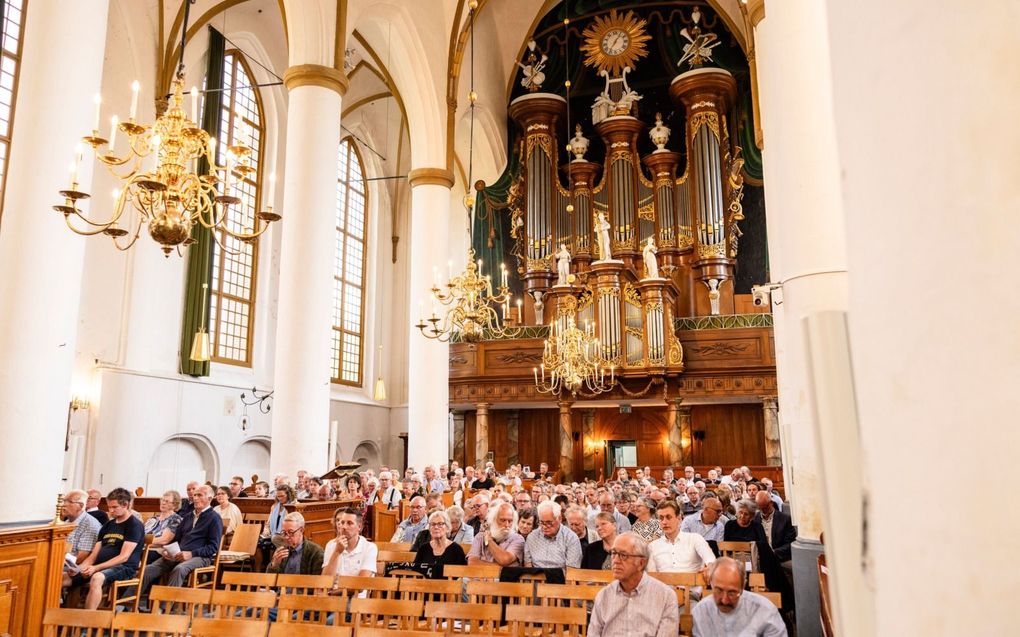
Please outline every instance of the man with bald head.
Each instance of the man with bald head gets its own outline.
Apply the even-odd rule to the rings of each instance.
[[[619,635],[636,635],[660,637],[672,637],[677,634],[678,610],[676,595],[673,588],[647,575],[646,570],[649,558],[649,549],[647,544],[637,533],[627,532],[616,537],[610,552],[611,565],[614,581],[598,593],[595,600],[587,633],[589,637],[613,637]]]
[[[426,510],[426,502],[424,497],[416,496],[410,500],[410,512],[408,517],[399,524],[391,542],[405,542],[409,543],[413,542],[419,533],[427,528],[428,520],[425,514]]]
[[[777,510],[771,497],[767,491],[762,490],[755,493],[755,500],[758,510],[755,519],[762,524],[765,530],[766,539],[787,573],[792,573],[792,543],[797,537],[797,529],[792,523],[791,517],[787,514]]]
[[[788,633],[775,605],[766,598],[753,592],[744,590],[744,568],[742,562],[723,556],[713,564],[709,577],[712,595],[698,603],[693,610],[693,637],[723,637],[733,635],[753,637],[787,637]]]

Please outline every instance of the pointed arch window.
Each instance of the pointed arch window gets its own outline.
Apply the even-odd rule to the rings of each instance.
[[[214,361],[251,367],[258,249],[258,244],[240,241],[217,229],[218,240],[214,245],[209,317]],[[227,50],[224,56],[220,129],[217,146],[220,157],[218,164],[224,161],[222,151],[231,145],[241,143],[252,147],[251,164],[255,171],[244,177],[231,176],[232,194],[240,198],[242,203],[230,206],[228,224],[233,231],[240,232],[254,227],[256,213],[260,208],[260,188],[262,168],[263,112],[260,96],[250,69],[239,50]]]
[[[0,215],[6,190],[6,178],[9,159],[21,60],[23,48],[23,38],[27,0],[2,0],[2,30],[0,30]]]
[[[358,150],[349,137],[339,144],[337,197],[336,202],[336,249],[334,271],[334,282],[332,350],[332,382],[360,386],[363,380],[365,273],[367,234],[367,191],[363,177],[363,165]]]

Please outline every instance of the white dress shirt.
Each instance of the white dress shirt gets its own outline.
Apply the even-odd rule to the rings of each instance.
[[[666,572],[695,573],[701,571],[704,566],[715,561],[715,556],[704,537],[694,533],[679,532],[672,542],[664,535],[649,544],[650,557],[647,570],[651,572]]]

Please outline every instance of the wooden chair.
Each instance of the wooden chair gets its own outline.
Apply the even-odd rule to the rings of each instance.
[[[431,631],[419,630],[392,630],[381,628],[362,627],[356,630],[357,637],[397,637],[398,635],[401,637],[431,637],[435,634]]]
[[[481,564],[468,566],[460,565],[446,565],[444,568],[444,577],[448,579],[461,578],[467,578],[473,580],[480,580],[493,582],[498,581],[502,567],[497,564]]]
[[[189,575],[189,579],[188,586],[192,588],[204,588],[215,589],[217,582],[217,576],[219,571],[220,559],[222,552],[222,537],[221,539],[221,545],[212,565],[204,567],[199,567],[193,570]]]
[[[398,513],[396,510],[386,510],[385,505],[372,505],[372,521],[373,539],[376,543],[383,542],[388,542],[393,536],[399,524]]]
[[[682,613],[679,618],[679,633],[680,637],[692,637],[693,633],[693,616],[688,613]]]
[[[234,570],[243,570],[254,565],[254,560],[258,550],[258,542],[262,527],[261,523],[249,523],[245,522],[236,528],[227,550],[221,551],[219,555],[220,565],[225,571]]]
[[[602,589],[601,587],[581,584],[571,584],[563,585],[542,583],[536,586],[536,597],[541,605],[587,608],[590,602],[594,602],[595,598]]]
[[[347,607],[347,596],[336,596],[293,594],[282,594],[277,603],[278,614],[277,621],[285,623],[310,624],[316,624],[325,625],[331,613],[334,618],[334,625],[347,624],[344,620]]]
[[[234,571],[225,571],[222,574],[220,583],[229,591],[235,591],[254,592],[260,589],[268,589],[276,586],[277,578],[277,574],[273,573],[258,573]]]
[[[751,567],[747,572],[759,572],[760,568],[758,558],[757,545],[753,542],[719,541],[718,548],[721,557],[729,557],[744,563],[750,563]]]
[[[398,596],[399,578],[348,576],[341,576],[337,583],[339,588],[348,591],[348,596],[355,597],[360,590],[366,590],[369,598],[378,599],[396,599]]]
[[[192,589],[179,587],[153,586],[150,592],[149,597],[154,613],[159,614],[182,614],[189,617],[201,617],[210,605],[211,591],[207,589]],[[179,612],[175,613],[176,608]]]
[[[613,581],[613,576],[612,571],[591,569],[583,569],[567,567],[565,574],[565,581],[569,584],[571,583],[603,586]]]
[[[688,613],[692,612],[691,599],[691,594],[692,588],[699,587],[703,587],[705,583],[703,576],[699,573],[678,573],[652,572],[648,575],[674,588],[677,594],[678,604],[681,608],[681,613]]]
[[[277,597],[275,592],[255,592],[214,590],[211,596],[210,605],[215,617],[227,619],[237,617],[245,619],[264,620],[269,616],[268,611],[276,606]]]
[[[753,572],[748,574],[748,580],[749,590],[756,592],[762,592],[767,591],[767,586],[765,582],[765,577],[763,573],[755,573]]]
[[[274,623],[270,629],[269,633],[269,637],[351,637],[353,631],[348,627],[323,626],[314,624],[286,624]]]
[[[107,611],[55,608],[48,608],[45,613],[43,620],[43,637],[103,637],[111,629],[114,612]]]
[[[458,602],[463,590],[463,584],[458,580],[451,581],[443,580],[399,578],[399,599],[425,602],[431,600],[435,601]]]
[[[777,609],[782,609],[781,593],[777,592],[762,591],[757,594],[764,596],[775,605]]]
[[[391,628],[395,627],[402,631],[417,629],[417,621],[423,614],[424,604],[419,601],[405,601],[390,599],[353,598],[351,603],[352,623],[355,629],[356,634],[361,635],[361,627]]]
[[[191,637],[265,637],[270,627],[267,621],[245,621],[222,619],[197,618],[192,623],[190,631]]]
[[[126,613],[122,612],[115,615],[112,623],[113,637],[187,637],[191,618],[183,615],[156,615],[141,613]]]
[[[377,558],[378,572],[383,574],[386,563],[396,562],[400,563],[405,562],[413,562],[415,557],[415,552],[409,551],[399,551],[379,550]]]
[[[411,543],[401,542],[375,542],[378,551],[400,551],[407,552],[411,550]]]
[[[580,637],[585,634],[587,623],[587,614],[584,608],[569,608],[546,606],[526,606],[508,605],[506,609],[506,619],[512,626],[511,633],[519,637],[534,637],[535,635],[565,637],[565,636]]]
[[[327,575],[279,574],[276,584],[282,592],[308,595],[327,592],[333,589],[337,578]]]
[[[484,604],[502,604],[505,597],[511,604],[522,605],[531,605],[534,595],[534,585],[527,583],[493,582],[480,581],[469,581],[467,585],[467,594],[471,603]]]
[[[502,608],[498,605],[485,605],[454,602],[427,602],[425,610],[425,616],[429,621],[430,630],[434,633],[442,633],[449,635],[464,633],[487,635],[494,635],[498,628],[502,614]]]
[[[138,572],[134,578],[114,582],[109,586],[108,597],[108,608],[115,611],[118,606],[128,606],[130,610],[137,612],[140,596],[141,580],[148,562],[148,557],[154,537],[152,534],[146,534]]]

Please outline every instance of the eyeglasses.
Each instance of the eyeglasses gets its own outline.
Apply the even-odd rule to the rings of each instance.
[[[618,558],[622,560],[627,559],[633,557],[644,557],[643,555],[633,554],[612,550],[610,553],[611,558]]]
[[[718,587],[713,587],[712,591],[715,596],[722,598],[739,598],[743,591],[738,589],[722,589]]]
[[[447,526],[445,522],[433,522],[428,525],[431,527],[443,527]]]
[[[285,537],[292,537],[299,533],[304,529],[300,529],[290,530],[284,530],[280,533]]]
[[[73,504],[81,506],[84,506],[84,503],[80,501],[65,500],[64,502],[67,504]]]
[[[539,524],[544,527],[551,527],[555,525],[556,524],[556,520],[539,520]]]

